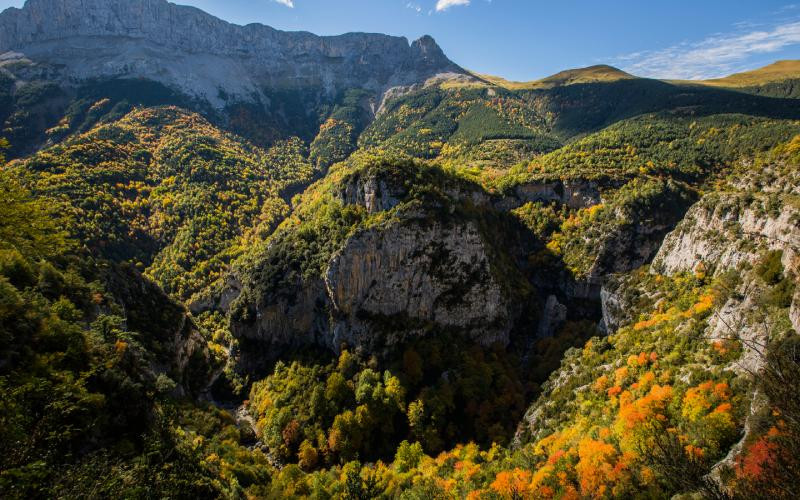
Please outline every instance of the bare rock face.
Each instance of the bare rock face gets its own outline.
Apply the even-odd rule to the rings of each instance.
[[[144,78],[154,80],[222,108],[228,99],[250,100],[257,96],[268,103],[264,89],[313,88],[330,95],[349,88],[361,88],[373,91],[379,97],[390,88],[415,85],[441,74],[464,76],[468,74],[447,59],[433,39],[426,36],[411,44],[404,38],[376,34],[352,33],[339,36],[323,37],[304,32],[284,32],[259,24],[237,26],[218,19],[196,8],[175,5],[164,0],[28,0],[22,9],[10,8],[0,14],[0,53],[5,61],[30,63],[29,71],[41,78],[42,74],[68,82],[105,78]]]
[[[748,265],[756,264],[766,251],[781,250],[783,268],[794,275],[798,272],[800,241],[800,210],[791,203],[786,203],[778,193],[762,193],[754,197],[751,190],[736,194],[731,193],[708,195],[691,208],[685,219],[665,240],[651,267],[652,271],[667,274],[701,270],[715,274],[735,269],[739,269],[741,282],[737,290],[710,320],[705,334],[708,339],[739,338],[745,346],[743,355],[735,369],[752,373],[761,370],[764,362],[762,353],[750,346],[766,344],[769,338],[769,331],[760,302],[766,292]],[[799,296],[796,292],[788,313],[796,331],[800,323]]]
[[[747,262],[754,263],[763,250],[783,250],[783,267],[791,269],[796,265],[800,243],[800,211],[790,205],[783,205],[778,211],[766,210],[760,201],[749,203],[739,195],[709,195],[690,210],[683,222],[666,238],[653,263],[653,270],[666,274],[694,270],[700,263],[708,269],[717,272],[735,268],[741,263]]]
[[[568,308],[559,302],[556,296],[550,294],[545,304],[542,316],[540,320],[537,332],[537,338],[542,338],[553,337],[557,331],[562,325],[567,318]]]
[[[416,220],[407,220],[358,232],[346,241],[342,249],[330,258],[323,276],[301,280],[279,293],[258,297],[250,305],[249,320],[231,319],[232,332],[243,344],[241,366],[248,370],[256,369],[287,350],[315,346],[336,351],[344,344],[378,354],[410,338],[427,334],[430,330],[453,331],[481,344],[508,344],[515,314],[511,301],[493,275],[487,248],[480,231],[470,223],[426,224]]]
[[[798,286],[794,296],[792,305],[790,311],[790,318],[793,326],[796,332],[800,335],[800,288]]]
[[[601,302],[602,320],[600,326],[601,330],[607,334],[613,334],[619,328],[634,319],[630,317],[630,309],[626,303],[621,292],[625,286],[625,275],[618,275],[609,279],[602,285],[600,294],[601,298]]]
[[[513,196],[507,197],[499,202],[498,208],[508,210],[518,207],[528,202],[554,202],[565,205],[573,209],[587,208],[602,202],[599,183],[593,181],[579,180],[559,180],[550,182],[533,182],[519,185],[514,191]]]
[[[341,252],[331,260],[325,278],[326,288],[336,322],[334,328],[334,342],[344,341],[351,345],[370,345],[374,343],[373,332],[386,333],[379,343],[395,344],[404,336],[421,333],[430,324],[443,329],[454,328],[482,344],[508,343],[511,319],[508,301],[501,288],[492,275],[485,245],[477,229],[471,224],[444,225],[437,223],[425,226],[413,223],[396,225],[384,230],[369,230],[349,240]]]
[[[399,204],[401,199],[406,193],[400,188],[377,176],[371,176],[366,178],[356,177],[352,178],[345,184],[337,195],[337,199],[346,205],[360,205],[365,207],[369,213],[375,213],[392,209]]]

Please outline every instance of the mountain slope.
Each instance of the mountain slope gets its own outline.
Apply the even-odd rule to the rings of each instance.
[[[700,119],[706,116],[737,113],[768,118],[793,119],[800,116],[800,103],[792,99],[777,99],[750,95],[725,89],[678,85],[648,79],[621,79],[609,82],[581,83],[542,89],[509,91],[501,88],[450,88],[446,86],[425,88],[388,101],[383,111],[366,129],[359,140],[360,147],[398,150],[416,157],[435,158],[461,165],[472,165],[502,168],[543,153],[548,153],[582,136],[638,116],[659,112],[665,115],[665,120]]]
[[[688,81],[680,83],[687,84],[697,84],[721,88],[728,88],[757,95],[786,98],[800,98],[800,61],[792,60],[785,60],[776,62],[762,68],[732,75],[723,78],[701,81]]]
[[[135,264],[173,296],[186,300],[217,279],[245,239],[245,233],[251,229],[250,238],[258,238],[258,231],[269,232],[289,210],[280,196],[311,180],[313,174],[306,147],[298,140],[283,141],[266,150],[255,147],[232,135],[224,133],[196,114],[174,107],[137,109],[111,124],[104,124],[16,163],[10,170],[41,198],[50,200],[66,213],[74,214],[74,231],[89,248],[105,258]]]
[[[761,68],[750,71],[735,74],[722,78],[702,81],[703,84],[710,85],[728,87],[751,87],[800,78],[800,61],[794,60],[782,60]]]
[[[800,378],[798,256],[800,116],[791,63],[713,84],[639,79],[606,65],[567,71],[528,85],[469,75],[448,60],[428,36],[413,43],[385,35],[351,34],[333,37],[281,32],[261,25],[233,26],[194,9],[155,0],[31,0],[0,15],[0,72],[0,135],[11,140],[13,161],[0,165],[0,442],[0,496],[12,498],[66,497],[331,498],[601,498],[645,496],[796,497],[800,427],[795,389]]]
[[[4,135],[12,141],[12,155],[26,154],[75,130],[67,125],[89,125],[104,117],[117,118],[136,105],[179,105],[201,113],[216,124],[268,147],[276,140],[297,136],[311,142],[335,109],[346,101],[368,119],[378,110],[387,91],[400,92],[436,79],[473,79],[446,57],[433,39],[425,36],[410,44],[406,39],[377,34],[353,33],[323,38],[306,32],[284,32],[262,25],[234,26],[194,8],[175,5],[163,0],[28,0],[22,9],[10,8],[0,13],[0,116]],[[89,109],[103,97],[111,100],[107,109]],[[363,117],[350,124],[360,133]],[[361,91],[354,101],[353,91]]]
[[[373,34],[354,33],[333,37],[322,37],[300,32],[283,32],[261,25],[236,26],[213,17],[197,9],[170,4],[165,0],[150,1],[142,0],[29,0],[22,9],[11,8],[0,14],[0,52],[13,51],[22,55],[9,56],[18,60],[29,59],[54,69],[61,79],[120,78],[146,78],[164,83],[193,97],[204,99],[216,107],[223,107],[229,99],[252,101],[254,95],[266,100],[265,89],[310,88],[329,97],[350,88],[365,88],[375,93],[377,100],[387,88],[420,83],[439,73],[465,73],[448,60],[430,37],[424,37],[410,45],[402,38]],[[35,74],[41,67],[30,69]]]

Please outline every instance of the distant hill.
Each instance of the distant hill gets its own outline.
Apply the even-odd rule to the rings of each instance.
[[[722,78],[699,81],[676,80],[669,83],[684,85],[700,85],[709,87],[733,89],[742,92],[769,97],[800,99],[800,60],[783,60],[755,70],[735,74]]]
[[[547,77],[537,80],[520,82],[507,80],[501,77],[473,72],[477,80],[472,82],[463,80],[450,82],[445,86],[453,87],[476,86],[496,86],[511,90],[525,90],[548,89],[576,84],[604,83],[635,79],[640,78],[610,65],[596,65],[583,68],[568,69]],[[739,89],[761,87],[800,79],[800,60],[782,60],[761,68],[731,75],[721,78],[705,80],[676,80],[668,79],[663,81],[677,85],[701,85],[724,88],[734,88]]]
[[[524,82],[509,81],[497,76],[476,74],[482,81],[511,90],[521,90],[544,89],[575,84],[606,82],[611,82],[638,78],[617,68],[606,65],[596,65],[584,68],[569,69],[539,80]]]
[[[746,87],[762,85],[794,79],[800,79],[800,60],[782,60],[761,68],[750,71],[735,74],[722,78],[702,81],[703,84],[708,85],[726,87]]]

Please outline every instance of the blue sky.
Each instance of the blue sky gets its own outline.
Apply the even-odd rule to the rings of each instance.
[[[800,59],[800,3],[769,0],[674,0],[668,1],[604,0],[177,0],[176,3],[194,5],[226,20],[240,24],[258,22],[287,30],[303,30],[326,35],[354,31],[382,32],[415,39],[424,34],[433,35],[449,57],[466,68],[515,80],[537,79],[564,69],[603,63],[615,65],[641,76],[665,78],[708,78],[759,67],[779,59]],[[23,0],[0,0],[0,8],[22,5]]]

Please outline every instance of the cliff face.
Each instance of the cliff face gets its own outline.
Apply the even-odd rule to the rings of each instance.
[[[759,269],[769,252],[780,257],[781,276],[796,282],[800,265],[800,211],[795,201],[798,190],[796,177],[775,174],[769,166],[762,170],[781,180],[766,186],[757,179],[744,179],[730,191],[708,194],[692,207],[678,226],[664,240],[651,265],[651,272],[671,276],[679,273],[694,272],[718,276],[730,271],[736,271],[737,281],[736,289],[710,320],[705,335],[708,339],[723,339],[735,336],[748,345],[765,343],[776,320],[769,318],[770,306],[764,306],[765,297],[769,297],[769,284],[759,277]],[[638,294],[631,293],[630,276],[619,275],[605,282],[601,295],[604,327],[610,333],[634,321]],[[778,304],[778,308],[788,306],[789,320],[796,331],[800,332],[800,288],[789,298],[790,304]],[[756,372],[764,361],[755,350],[746,348],[740,366]]]
[[[800,246],[799,210],[791,205],[785,205],[771,209],[767,206],[774,205],[769,198],[758,199],[748,203],[746,195],[723,195],[709,195],[692,208],[678,228],[668,236],[653,262],[653,269],[669,275],[680,271],[692,270],[700,264],[716,272],[734,268],[743,263],[754,263],[763,250],[779,250],[783,252],[782,260],[784,267],[794,266]]]
[[[368,231],[349,240],[341,252],[331,260],[325,278],[326,288],[336,320],[334,327],[335,341],[341,339],[352,345],[369,345],[377,339],[371,337],[371,331],[381,329],[380,323],[390,323],[386,329],[387,338],[380,340],[393,344],[402,339],[394,337],[423,332],[427,325],[433,324],[441,328],[456,328],[481,344],[508,343],[511,319],[509,302],[492,274],[486,244],[473,224],[434,224],[426,226],[411,223],[397,225],[384,230]]]
[[[383,357],[409,341],[431,334],[448,333],[485,346],[509,344],[523,312],[519,297],[525,297],[524,286],[509,286],[521,273],[507,269],[516,265],[512,258],[498,262],[494,229],[486,226],[482,213],[468,212],[466,207],[481,206],[479,210],[494,213],[487,195],[454,185],[440,184],[433,199],[416,199],[421,182],[408,180],[416,174],[413,169],[392,174],[382,169],[378,173],[358,171],[329,186],[329,210],[352,210],[375,222],[363,223],[346,230],[347,236],[326,256],[301,253],[287,261],[279,256],[301,244],[292,238],[310,238],[302,224],[285,226],[287,245],[277,236],[265,253],[256,257],[254,266],[238,272],[238,284],[226,288],[238,296],[225,308],[231,312],[231,330],[240,343],[239,366],[243,371],[259,370],[286,351],[314,346],[336,352],[344,345]],[[299,274],[291,272],[308,260],[322,261],[319,272]],[[514,253],[513,236],[509,236],[507,252]],[[326,195],[316,192],[309,199]]]
[[[317,87],[330,95],[349,88],[363,88],[381,94],[390,88],[417,84],[442,73],[466,74],[463,70],[447,59],[433,39],[426,36],[410,44],[405,38],[376,34],[352,33],[339,36],[322,37],[304,32],[284,32],[259,24],[237,26],[218,19],[195,8],[175,5],[163,0],[28,0],[22,9],[10,8],[0,14],[0,52],[6,61],[32,61],[36,64],[28,70],[41,77],[42,66],[69,81],[114,77],[153,79],[221,107],[227,98],[251,99],[269,89]]]
[[[260,343],[261,349],[242,351],[244,366],[254,367],[287,349],[313,345],[336,351],[344,344],[379,354],[415,336],[425,335],[431,328],[441,330],[454,329],[480,344],[508,343],[513,317],[510,301],[492,274],[486,244],[472,224],[432,225],[427,227],[413,222],[403,222],[387,228],[366,230],[355,235],[327,263],[323,278],[304,279],[291,289],[272,296],[260,297],[253,303],[255,322],[232,322],[234,335],[248,343]]]
[[[733,373],[747,380],[764,369],[766,363],[764,346],[794,330],[800,333],[800,293],[798,283],[800,236],[800,207],[797,202],[798,180],[795,166],[786,165],[754,167],[748,164],[724,190],[707,194],[691,207],[677,227],[665,237],[649,267],[610,276],[603,283],[601,294],[604,330],[612,337],[592,339],[583,349],[567,353],[560,367],[543,386],[542,396],[527,410],[514,441],[517,446],[538,440],[565,427],[564,415],[572,413],[573,421],[586,419],[587,409],[596,397],[598,376],[611,377],[631,361],[624,349],[637,353],[648,351],[648,344],[669,352],[672,357],[681,352],[681,363],[673,366],[677,379],[686,382],[697,376],[695,370],[710,369]],[[718,478],[723,465],[731,466],[754,428],[752,419],[764,405],[763,397],[749,392],[744,400],[750,406],[743,424],[744,436],[721,455],[710,477]],[[716,349],[728,345],[741,349],[741,355],[715,358]]]

